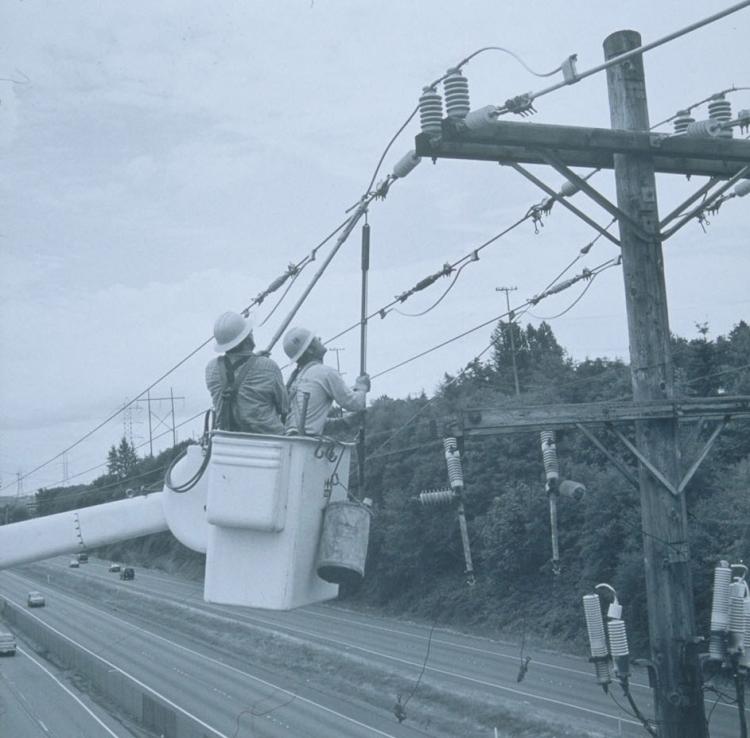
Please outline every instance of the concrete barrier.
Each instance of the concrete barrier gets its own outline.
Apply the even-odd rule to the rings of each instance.
[[[22,608],[0,597],[0,614],[7,623],[34,643],[38,652],[64,668],[69,669],[88,683],[94,698],[100,695],[142,726],[163,738],[228,738],[224,734],[202,722],[137,679],[35,617]]]

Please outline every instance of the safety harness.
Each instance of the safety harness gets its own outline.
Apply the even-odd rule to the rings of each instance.
[[[220,396],[219,406],[215,417],[214,428],[221,430],[234,431],[241,431],[235,416],[236,401],[239,391],[251,367],[253,356],[243,357],[234,364],[229,356],[225,355],[219,358],[219,366],[223,389]]]

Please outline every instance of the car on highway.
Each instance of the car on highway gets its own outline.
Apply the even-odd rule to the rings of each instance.
[[[79,568],[79,562],[77,558],[75,558],[70,560],[69,564],[69,568]]]
[[[88,553],[79,553],[77,557],[79,563],[88,563]]]
[[[0,628],[0,654],[11,655],[15,655],[16,649],[16,639],[14,635],[8,631]]]
[[[111,563],[109,567],[109,572],[120,572],[121,570],[121,565],[117,563]]]
[[[135,573],[133,568],[129,567],[126,567],[121,570],[119,577],[123,580],[130,580],[134,579]]]
[[[42,607],[46,604],[44,596],[40,592],[36,591],[29,591],[27,598],[27,603],[28,607]]]

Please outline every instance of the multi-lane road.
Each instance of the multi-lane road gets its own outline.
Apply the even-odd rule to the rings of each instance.
[[[150,603],[158,600],[249,628],[279,634],[297,642],[318,645],[329,653],[344,654],[384,673],[415,681],[429,652],[420,689],[432,692],[432,700],[455,696],[456,705],[498,705],[498,730],[503,733],[502,715],[517,712],[568,727],[568,735],[585,734],[645,736],[643,728],[596,685],[586,659],[535,650],[525,680],[518,684],[518,643],[469,636],[410,623],[373,617],[326,604],[279,613],[203,603],[200,584],[138,568],[135,581],[121,582],[107,570],[107,564],[93,559],[78,571],[67,571],[67,559],[55,559],[40,566],[0,573],[0,595],[23,605],[28,590],[44,588],[49,606],[32,612],[46,623],[140,681],[206,726],[208,736],[363,736],[492,735],[478,732],[467,715],[463,734],[458,732],[461,715],[448,731],[440,723],[440,711],[427,717],[417,696],[408,708],[409,718],[400,725],[389,711],[395,699],[370,699],[363,683],[360,699],[327,687],[325,679],[300,682],[285,671],[276,673],[227,656],[175,629],[133,618],[112,609],[110,597],[97,604],[80,598],[63,586],[68,577],[82,577],[120,587],[122,598],[146,597]],[[736,708],[719,701],[711,715],[711,733],[714,738],[730,738],[738,734]],[[651,696],[643,675],[638,674],[631,685],[636,701],[648,713]],[[620,701],[619,688],[612,686],[613,696]]]

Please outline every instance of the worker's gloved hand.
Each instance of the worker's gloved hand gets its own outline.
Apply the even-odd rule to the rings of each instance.
[[[369,392],[371,387],[371,383],[369,375],[365,373],[357,377],[355,381],[354,390],[360,391]]]

